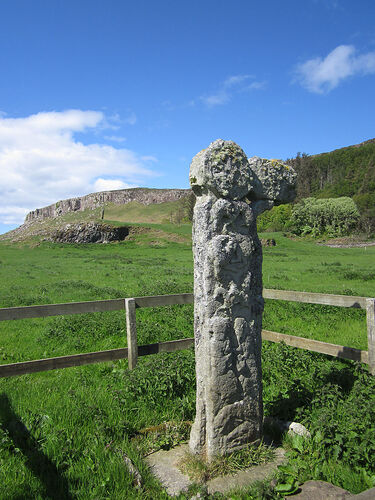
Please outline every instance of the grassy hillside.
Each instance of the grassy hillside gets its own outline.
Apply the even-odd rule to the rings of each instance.
[[[82,211],[70,212],[57,217],[46,218],[42,220],[38,219],[25,223],[16,229],[0,236],[0,241],[25,242],[37,244],[50,236],[53,232],[64,227],[68,224],[78,224],[90,222],[101,222],[114,225],[124,225],[132,227],[130,238],[135,234],[143,234],[143,238],[176,240],[176,236],[187,241],[191,238],[191,224],[187,222],[189,211],[189,198],[172,202],[156,203],[148,205],[133,202],[122,205],[110,203],[98,208]],[[143,230],[136,229],[134,228],[142,226]]]
[[[104,218],[108,220],[123,222],[146,223],[172,223],[176,221],[179,216],[182,221],[184,214],[184,208],[183,201],[178,201],[161,203],[157,204],[144,205],[136,202],[132,202],[125,205],[121,205],[109,204],[105,206],[104,213]]]
[[[153,450],[170,447],[187,439],[195,408],[194,352],[189,350],[141,358],[136,370],[129,373],[126,362],[103,363],[0,380],[0,498],[19,499],[91,499],[168,498],[147,468],[143,457]],[[263,342],[264,401],[266,414],[304,423],[314,435],[310,442],[283,443],[290,448],[289,469],[280,472],[279,482],[304,481],[312,478],[330,481],[354,492],[369,488],[374,470],[375,378],[368,375],[366,367],[347,361],[340,361],[321,355]],[[0,307],[184,292],[191,292],[193,285],[193,265],[190,239],[180,240],[191,229],[189,225],[149,225],[150,231],[143,232],[144,225],[139,224],[131,239],[117,244],[99,245],[66,245],[43,242],[37,247],[0,243]],[[348,249],[319,247],[310,242],[297,242],[274,233],[278,246],[264,248],[264,287],[356,295],[375,296],[375,247]],[[5,363],[126,346],[125,316],[119,311],[0,323],[0,362]],[[263,328],[366,349],[365,315],[362,310],[273,301],[268,300],[264,316]],[[191,305],[137,310],[137,331],[140,344],[193,336],[193,310]],[[130,457],[144,479],[143,490],[137,490],[124,464],[124,455]],[[263,498],[260,490],[250,489],[232,498]],[[281,498],[265,485],[270,498]]]

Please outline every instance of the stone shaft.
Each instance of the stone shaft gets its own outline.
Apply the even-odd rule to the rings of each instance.
[[[217,140],[192,160],[190,179],[196,198],[193,226],[194,278],[195,310],[194,315],[197,387],[196,414],[190,437],[190,449],[195,453],[205,454],[208,460],[218,455],[227,454],[261,438],[263,417],[261,363],[261,337],[263,304],[262,291],[262,251],[256,228],[256,217],[262,211],[273,206],[276,193],[283,191],[284,198],[292,195],[286,184],[293,184],[294,172],[287,173],[282,169],[283,175],[267,175],[252,168],[241,148],[232,142]],[[271,190],[274,199],[266,197]],[[259,163],[263,169],[265,163]]]

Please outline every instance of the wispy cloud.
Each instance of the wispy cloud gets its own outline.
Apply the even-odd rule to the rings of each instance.
[[[200,99],[205,105],[209,107],[213,107],[227,103],[230,99],[231,97],[230,93],[225,90],[221,89],[216,93],[209,95],[205,95],[200,97]]]
[[[256,81],[254,75],[243,74],[239,75],[233,75],[225,79],[219,86],[216,92],[200,96],[199,101],[204,103],[208,107],[213,107],[226,104],[231,100],[234,94],[261,89],[265,86],[265,82]],[[197,103],[194,99],[193,103]]]
[[[251,83],[244,88],[243,91],[252,90],[260,90],[266,87],[266,82],[262,81],[255,81]]]
[[[341,8],[339,0],[313,0],[313,3],[321,5],[324,7],[325,7],[330,10],[335,10]]]
[[[350,45],[340,45],[330,52],[324,59],[320,57],[310,59],[303,63],[298,65],[295,70],[295,81],[299,82],[302,86],[311,92],[322,94],[329,92],[338,86],[341,82],[349,77],[356,76],[361,76],[375,73],[375,52],[371,52],[358,54],[354,46]]]
[[[104,139],[108,141],[113,142],[122,143],[126,141],[126,139],[125,137],[112,135],[110,136],[104,136]]]
[[[100,125],[102,129],[107,128],[107,129],[118,130],[120,126],[124,124],[134,126],[137,122],[137,115],[133,112],[129,112],[128,116],[122,117],[117,113],[114,113],[108,116],[104,116],[102,121]]]
[[[133,112],[129,114],[129,116],[124,119],[124,122],[130,125],[135,125],[137,121],[137,117],[135,113]]]
[[[224,88],[228,88],[237,87],[237,86],[242,84],[252,78],[255,78],[251,75],[236,75],[228,77],[225,81],[224,79],[223,86]]]
[[[12,118],[0,116],[0,223],[9,224],[21,223],[25,214],[30,210],[46,205],[65,198],[105,189],[115,189],[143,184],[146,178],[157,174],[148,168],[150,162],[131,150],[97,143],[83,144],[74,137],[77,132],[95,132],[101,129],[107,120],[105,114],[95,111],[67,110],[60,112],[43,112],[22,118]]]
[[[158,159],[154,156],[150,155],[146,155],[141,157],[141,160],[147,162],[158,162]]]

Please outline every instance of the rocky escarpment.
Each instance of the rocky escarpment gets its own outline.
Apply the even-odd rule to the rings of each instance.
[[[127,189],[94,193],[85,196],[63,200],[42,208],[37,209],[28,213],[24,222],[31,222],[35,220],[41,220],[60,216],[70,212],[74,212],[97,208],[109,203],[121,205],[136,201],[144,205],[176,201],[187,196],[192,191],[189,189],[158,189],[135,188],[131,189]]]
[[[75,243],[79,244],[84,243],[107,243],[113,241],[123,241],[129,233],[129,228],[124,226],[116,227],[106,224],[90,222],[88,223],[68,224],[64,227],[59,229],[51,234],[49,240],[58,243]]]

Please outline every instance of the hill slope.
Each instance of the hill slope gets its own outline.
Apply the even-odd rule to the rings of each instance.
[[[157,189],[135,188],[95,193],[80,197],[62,200],[48,206],[31,211],[26,217],[25,223],[15,230],[1,236],[0,240],[22,240],[31,237],[47,237],[52,231],[71,223],[106,221],[115,223],[143,223],[150,224],[179,223],[185,219],[191,219],[193,204],[191,189]],[[375,218],[375,138],[359,144],[316,155],[299,154],[295,157],[285,161],[294,167],[298,173],[297,186],[298,200],[311,196],[322,198],[348,196],[353,198],[362,213],[364,221],[373,228]]]
[[[295,158],[286,161],[297,170],[298,178],[297,194],[299,199],[311,196],[322,198],[348,196],[353,198],[361,211],[372,208],[375,204],[375,138],[359,144],[316,155],[297,154]]]
[[[126,189],[92,193],[84,196],[62,200],[48,206],[31,211],[26,217],[25,222],[30,222],[37,219],[43,219],[60,216],[72,212],[91,210],[104,207],[108,204],[123,205],[133,202],[146,206],[147,205],[178,201],[187,196],[192,192],[188,189],[158,189],[136,188]]]
[[[142,224],[150,226],[141,231],[151,233],[160,232],[169,234],[167,239],[171,238],[170,233],[184,239],[191,233],[191,224],[185,232],[180,226],[181,222],[185,222],[191,217],[192,205],[192,192],[188,189],[156,189],[137,188],[89,194],[83,197],[67,199],[29,213],[21,226],[0,236],[0,241],[38,241],[43,238],[48,240],[57,232],[78,225],[106,224],[112,226]],[[129,230],[133,234],[135,230]]]

